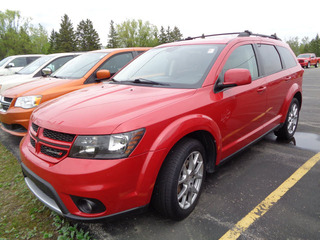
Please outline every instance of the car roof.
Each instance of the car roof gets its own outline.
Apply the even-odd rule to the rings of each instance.
[[[121,52],[122,51],[129,51],[127,50],[136,51],[147,50],[151,48],[149,47],[133,47],[129,48],[109,48],[97,50],[91,51],[92,52],[96,52],[109,53],[117,51]]]

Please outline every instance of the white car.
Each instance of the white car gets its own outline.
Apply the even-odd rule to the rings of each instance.
[[[7,76],[0,76],[0,94],[4,92],[7,89],[23,83],[29,82],[40,78],[41,77],[47,76],[58,69],[67,62],[73,58],[79,55],[81,53],[56,53],[58,54],[53,54],[42,56],[44,57],[39,58],[30,64],[13,75]]]
[[[41,54],[35,54],[31,55],[18,55],[10,56],[5,58],[0,61],[0,76],[9,75],[11,75],[22,69],[24,67],[31,63],[35,60],[44,55]]]

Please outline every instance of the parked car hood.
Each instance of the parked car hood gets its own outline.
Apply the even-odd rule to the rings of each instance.
[[[111,84],[101,84],[96,86],[79,90],[60,97],[47,102],[42,105],[34,111],[32,116],[31,121],[40,126],[46,128],[56,131],[74,134],[90,135],[95,134],[109,134],[113,133],[117,126],[136,117],[146,114],[150,114],[157,109],[184,99],[194,93],[197,89],[174,89],[151,87]],[[143,126],[148,123],[142,123]],[[135,129],[127,129],[129,131]]]
[[[27,82],[13,87],[6,90],[3,94],[5,96],[14,98],[22,96],[41,95],[42,95],[46,94],[46,90],[49,90],[54,91],[54,89],[52,88],[59,87],[59,92],[60,92],[62,85],[67,84],[75,80],[65,79],[45,78],[42,77],[37,79],[33,81]]]
[[[25,74],[27,75],[21,74],[13,74],[15,75],[4,76],[0,77],[0,85],[2,86],[0,90],[1,94],[3,94],[6,90],[10,88],[26,82],[29,82],[38,79],[38,77],[35,78],[34,79],[32,74]]]

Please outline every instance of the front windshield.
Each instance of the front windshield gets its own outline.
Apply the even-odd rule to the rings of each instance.
[[[1,67],[9,60],[13,58],[14,57],[9,57],[2,59],[0,62],[0,67]]]
[[[142,55],[118,73],[113,80],[116,82],[138,84],[151,84],[177,88],[200,88],[205,78],[224,45],[218,44],[202,44],[200,45],[187,45],[157,48],[150,50]]]
[[[109,53],[93,52],[92,52],[90,53],[83,54],[73,59],[68,62],[54,73],[54,74],[50,75],[53,77],[71,79],[77,79],[81,78],[94,66],[103,58]]]
[[[56,56],[57,55],[46,55],[48,56],[44,56],[37,59],[16,73],[19,74],[32,74],[36,71],[42,66],[48,62]]]
[[[297,58],[308,58],[311,56],[308,54],[300,54],[300,56],[299,54]]]

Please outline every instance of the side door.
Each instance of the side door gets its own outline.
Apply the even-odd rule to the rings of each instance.
[[[251,72],[252,81],[250,84],[228,88],[216,93],[216,96],[219,100],[219,104],[218,108],[223,109],[216,121],[219,122],[222,139],[222,159],[239,150],[260,136],[263,131],[262,127],[265,122],[266,102],[267,98],[265,84],[265,79],[260,77],[256,55],[253,45],[247,43],[246,45],[236,46],[232,48],[219,76],[218,82],[223,82],[225,72],[230,69],[247,69]]]
[[[282,62],[279,54],[280,46],[278,49],[273,45],[266,44],[262,44],[257,47],[262,65],[262,69],[263,73],[266,79],[267,93],[267,112],[266,119],[269,123],[268,130],[270,130],[278,124],[279,119],[281,116],[279,115],[281,108],[284,103],[286,95],[291,85],[292,81],[292,73],[289,69],[285,70],[286,66],[283,60]],[[289,63],[286,64],[290,67]]]

